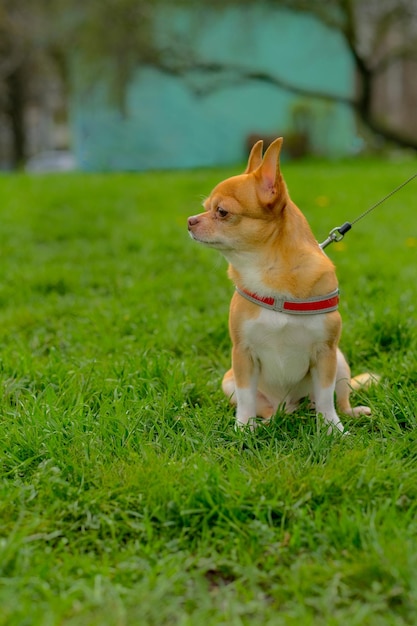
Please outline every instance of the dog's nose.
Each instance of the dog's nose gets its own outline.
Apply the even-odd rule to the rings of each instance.
[[[198,216],[192,216],[188,218],[188,228],[189,230],[199,222],[199,220]]]

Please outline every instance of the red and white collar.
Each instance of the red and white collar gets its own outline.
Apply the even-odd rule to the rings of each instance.
[[[339,301],[339,290],[337,289],[330,293],[322,296],[313,297],[303,300],[292,298],[286,298],[262,297],[258,295],[236,287],[237,292],[246,299],[254,303],[270,310],[289,314],[306,315],[327,313],[337,310]]]

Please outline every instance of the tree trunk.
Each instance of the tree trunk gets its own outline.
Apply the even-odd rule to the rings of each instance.
[[[25,89],[24,70],[22,66],[18,66],[9,75],[6,80],[8,102],[7,109],[7,113],[10,121],[10,125],[12,140],[12,166],[16,169],[23,166],[26,156],[26,139],[25,116]]]
[[[378,75],[378,69],[371,69],[366,59],[362,57],[358,51],[357,36],[357,28],[355,24],[354,9],[354,3],[350,0],[342,0],[342,7],[347,20],[344,28],[340,31],[344,38],[353,60],[359,81],[359,85],[358,94],[351,104],[359,119],[368,129],[386,140],[404,148],[409,148],[417,150],[417,138],[409,134],[396,129],[381,122],[374,113],[372,95],[373,97],[375,80]]]

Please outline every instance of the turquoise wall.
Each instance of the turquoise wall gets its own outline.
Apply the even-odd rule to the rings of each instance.
[[[294,130],[294,111],[308,111],[311,142],[314,153],[331,156],[349,153],[354,149],[356,133],[353,114],[348,107],[317,99],[304,97],[260,82],[235,82],[233,72],[220,85],[217,77],[195,73],[183,79],[169,76],[151,68],[143,67],[138,69],[127,90],[125,109],[123,113],[114,106],[108,96],[108,85],[102,80],[76,90],[73,106],[74,147],[79,166],[86,170],[135,170],[208,166],[235,163],[245,158],[245,139],[250,133],[285,135]],[[158,33],[162,44],[169,42],[187,43],[198,58],[269,72],[294,85],[349,97],[354,91],[354,74],[352,62],[340,36],[311,17],[289,11],[270,10],[261,4],[244,10],[236,9],[214,12],[185,13],[173,8],[164,13]],[[204,87],[206,95],[197,95],[195,86]],[[80,64],[77,72],[83,72]]]

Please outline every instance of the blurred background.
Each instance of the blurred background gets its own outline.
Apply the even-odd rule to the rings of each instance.
[[[79,169],[87,171],[136,170],[200,167],[242,162],[255,139],[285,136],[285,158],[299,158],[310,154],[331,158],[378,150],[417,150],[417,0],[87,0],[0,0],[0,170],[26,169],[33,171]]]

